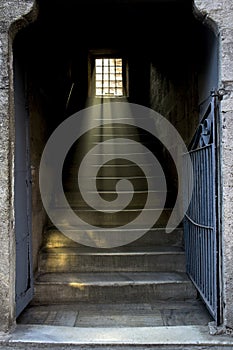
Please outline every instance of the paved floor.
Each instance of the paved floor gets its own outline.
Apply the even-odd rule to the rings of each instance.
[[[12,333],[0,338],[0,350],[13,349],[22,350],[42,350],[46,349],[55,350],[104,350],[117,350],[131,350],[137,348],[137,350],[153,349],[168,350],[200,350],[207,349],[220,350],[233,349],[233,338],[225,334],[210,335],[208,323],[213,320],[200,300],[188,300],[180,302],[170,300],[151,304],[84,304],[29,306],[18,319],[18,324]]]
[[[188,300],[186,301],[160,301],[159,303],[147,304],[92,304],[82,303],[62,305],[57,305],[29,306],[20,316],[16,322],[20,325],[44,325],[78,327],[148,327],[171,326],[179,326],[196,325],[205,326],[213,320],[203,304],[200,300]]]

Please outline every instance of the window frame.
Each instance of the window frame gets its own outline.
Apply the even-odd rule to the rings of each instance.
[[[128,85],[128,61],[127,57],[120,52],[119,51],[109,50],[89,50],[88,55],[88,97],[93,97],[97,99],[120,99],[128,97],[129,88]],[[95,60],[98,59],[106,59],[118,59],[118,58],[122,59],[122,76],[123,94],[122,96],[100,95],[96,95],[96,79]]]

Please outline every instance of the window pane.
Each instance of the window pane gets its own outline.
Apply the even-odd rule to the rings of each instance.
[[[122,74],[122,67],[116,67],[116,73],[121,74]]]
[[[97,75],[98,73],[102,73],[102,67],[103,66],[99,67],[97,65],[96,70]]]
[[[102,81],[102,74],[96,74],[96,81]]]
[[[98,89],[100,88],[96,89],[96,95],[100,95],[101,97],[102,93],[102,89]]]
[[[102,68],[102,59],[98,59],[94,60],[96,61],[96,66],[101,66]]]
[[[116,95],[119,96],[123,95],[123,90],[121,89],[117,89]]]

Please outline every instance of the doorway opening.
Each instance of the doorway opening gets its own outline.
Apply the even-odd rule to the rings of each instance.
[[[63,314],[68,313],[68,324],[85,324],[77,318],[77,313],[87,307],[98,314],[103,311],[103,305],[111,305],[108,310],[113,310],[113,303],[126,303],[131,315],[137,310],[139,321],[143,303],[148,311],[148,323],[162,325],[194,324],[199,321],[206,324],[215,317],[219,323],[219,311],[213,316],[206,311],[202,299],[186,273],[186,260],[183,222],[169,234],[164,232],[177,196],[179,181],[175,167],[167,149],[144,130],[128,126],[124,128],[120,122],[110,122],[105,128],[97,127],[74,144],[64,164],[64,189],[73,209],[102,230],[124,225],[125,220],[136,217],[146,199],[147,184],[140,169],[133,164],[118,158],[115,163],[108,162],[98,174],[97,185],[102,197],[110,201],[114,198],[117,181],[125,176],[133,182],[136,194],[135,201],[119,215],[96,214],[86,206],[77,194],[75,175],[80,159],[75,158],[77,154],[82,158],[84,153],[101,140],[110,140],[117,136],[140,141],[156,154],[166,175],[167,189],[166,204],[158,221],[152,229],[132,244],[113,249],[88,247],[68,239],[53,225],[46,213],[41,199],[39,185],[39,169],[42,152],[53,131],[68,117],[94,103],[92,92],[104,104],[102,100],[115,99],[147,107],[161,114],[174,126],[188,147],[202,121],[200,111],[204,110],[218,85],[218,39],[212,30],[204,25],[194,16],[192,1],[134,1],[130,3],[114,0],[108,17],[104,15],[105,1],[99,1],[98,5],[91,1],[76,2],[70,0],[57,4],[55,17],[53,5],[38,1],[39,13],[37,20],[17,35],[14,45],[15,70],[22,74],[15,74],[15,88],[19,80],[22,84],[15,91],[15,101],[18,95],[25,111],[24,118],[28,121],[22,134],[16,120],[18,136],[30,143],[28,149],[21,148],[29,157],[26,163],[29,179],[25,188],[27,209],[16,204],[20,215],[24,213],[28,226],[27,235],[28,241],[23,240],[26,249],[23,254],[25,261],[23,272],[33,291],[17,312],[18,322],[29,322],[34,311],[42,311],[39,323],[47,322],[54,315],[53,323],[58,323],[60,306],[64,305]],[[25,290],[16,290],[18,306],[25,294]],[[82,18],[88,18],[89,31],[84,33]],[[120,14],[121,25],[112,30],[111,23],[118,23]],[[22,162],[24,156],[16,154],[16,164]],[[72,313],[73,303],[79,303],[79,308]],[[16,183],[15,192],[20,199],[20,189]],[[162,204],[155,196],[156,209]],[[16,266],[22,261],[20,249]],[[168,310],[165,306],[167,300],[172,301]],[[152,215],[154,208],[149,208],[148,217]],[[176,324],[178,312],[181,312],[180,321]],[[20,227],[20,219],[16,219],[16,227]],[[216,279],[220,279],[220,273],[216,270]],[[159,316],[156,322],[153,316],[156,312]],[[203,310],[203,319],[197,316]],[[122,145],[122,149],[127,150],[127,144]],[[16,112],[20,105],[16,103]],[[30,299],[30,305],[25,309]]]

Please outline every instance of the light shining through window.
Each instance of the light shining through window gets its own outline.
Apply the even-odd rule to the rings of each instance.
[[[96,96],[115,97],[119,97],[123,96],[123,88],[122,65],[122,58],[99,58],[95,60],[95,78],[96,92]]]

